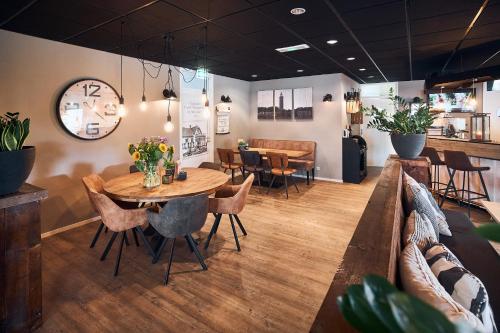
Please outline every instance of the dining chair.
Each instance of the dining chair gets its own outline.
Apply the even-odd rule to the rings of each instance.
[[[90,190],[99,193],[103,193],[103,189],[104,181],[99,175],[95,174],[91,174],[91,175],[84,177],[82,180],[86,191],[92,206],[97,213],[98,211],[96,205],[92,199],[90,195]],[[98,240],[103,229],[107,232],[107,227],[103,224],[102,219],[95,234],[91,242],[90,248],[93,248]]]
[[[154,252],[145,237],[141,227],[147,224],[147,216],[145,208],[139,209],[124,209],[120,207],[108,197],[104,194],[94,190],[94,183],[98,176],[96,175],[92,175],[81,178],[86,187],[90,199],[96,209],[100,214],[102,222],[107,228],[113,232],[112,236],[108,242],[100,259],[101,261],[105,260],[110,250],[118,235],[121,234],[121,238],[114,271],[114,277],[118,274],[119,267],[124,243],[127,241],[127,231],[131,230],[137,246],[139,246],[139,243],[136,232],[140,235],[149,253],[154,257]]]
[[[258,184],[260,188],[261,185],[261,176],[265,169],[262,163],[262,159],[259,153],[260,152],[240,149],[240,154],[243,164],[243,176],[245,179],[245,171],[254,174],[257,178]]]
[[[172,240],[171,244],[170,255],[166,271],[164,277],[164,284],[168,285],[170,271],[174,254],[176,238],[181,236],[185,238],[192,252],[194,252],[203,270],[207,270],[207,266],[204,261],[203,257],[199,251],[196,243],[191,234],[201,229],[205,223],[208,212],[208,196],[204,194],[194,196],[172,199],[162,208],[152,208],[147,211],[148,222],[153,226],[158,233],[164,237],[155,255],[153,263],[157,262],[169,239]]]
[[[216,163],[210,162],[203,162],[197,167],[200,168],[211,169],[213,170],[220,171],[221,169],[220,165]]]
[[[227,170],[231,170],[232,183],[234,184],[234,180],[235,170],[239,168],[243,175],[243,172],[242,165],[243,164],[234,162],[234,151],[231,149],[217,148],[218,153],[220,161],[221,161],[221,165],[225,173]]]
[[[267,156],[269,165],[271,169],[272,179],[267,192],[268,194],[277,177],[283,177],[285,185],[286,196],[288,200],[288,184],[287,180],[289,177],[299,194],[299,190],[296,183],[293,178],[293,174],[296,173],[296,169],[290,168],[288,166],[288,158],[287,154],[283,153],[267,152],[266,155]]]
[[[247,233],[238,216],[239,213],[244,209],[249,192],[255,177],[251,173],[241,185],[226,185],[221,189],[216,192],[214,198],[209,198],[209,212],[215,214],[216,218],[207,239],[205,245],[205,249],[207,249],[212,238],[217,232],[223,214],[228,214],[230,219],[232,229],[238,252],[241,250],[233,218],[233,216],[236,221],[243,234],[246,236]]]

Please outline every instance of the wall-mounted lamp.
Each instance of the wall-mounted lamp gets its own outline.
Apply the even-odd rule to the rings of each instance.
[[[230,97],[229,96],[229,95],[226,96],[222,95],[221,98],[221,102],[226,103],[231,103],[232,101]]]
[[[360,108],[360,90],[358,89],[359,90],[352,89],[352,91],[344,93],[344,99],[346,102],[346,112],[349,113],[355,113],[359,112]]]
[[[164,89],[163,92],[163,96],[168,100],[176,100],[177,98],[177,96],[174,90],[170,89]]]
[[[332,94],[326,94],[323,98],[323,102],[332,102],[333,98]]]

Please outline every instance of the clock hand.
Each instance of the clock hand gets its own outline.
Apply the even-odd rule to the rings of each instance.
[[[95,110],[95,114],[96,114],[101,118],[104,120],[106,119],[96,111]]]

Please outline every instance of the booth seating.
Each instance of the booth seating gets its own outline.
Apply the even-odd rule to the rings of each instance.
[[[314,182],[315,176],[315,166],[316,146],[316,142],[312,141],[284,140],[263,139],[251,138],[248,142],[249,146],[255,148],[264,148],[285,150],[308,151],[310,153],[300,158],[291,158],[288,160],[290,167],[298,170],[302,170],[306,171],[307,180],[307,184],[309,184],[309,179],[311,175]]]
[[[380,177],[343,257],[310,331],[315,332],[358,332],[344,320],[337,304],[337,297],[344,294],[349,285],[362,283],[362,278],[368,274],[379,275],[401,288],[401,274],[398,264],[403,245],[402,238],[402,231],[405,225],[406,213],[404,207],[403,170],[419,182],[430,186],[429,168],[431,163],[425,156],[415,160],[401,160],[392,155],[387,161]],[[450,237],[441,235],[439,241],[449,248],[464,266],[468,270],[482,281],[488,294],[491,307],[498,327],[500,316],[500,285],[497,280],[500,275],[500,257],[489,242],[474,232],[474,226],[465,213],[445,210],[446,219],[452,234]]]

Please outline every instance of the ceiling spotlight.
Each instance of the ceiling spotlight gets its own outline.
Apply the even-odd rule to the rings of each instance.
[[[302,73],[300,72],[304,72],[304,70],[302,69],[297,69],[297,72]]]
[[[371,75],[367,77],[368,79],[375,78],[373,77],[375,76]]]
[[[356,59],[355,57],[348,57],[347,59],[348,61],[352,61]]]
[[[301,15],[305,13],[307,11],[303,8],[294,8],[290,10],[290,13],[293,15]]]
[[[252,74],[251,77],[254,78],[258,77],[258,75],[256,74]]]
[[[333,45],[339,42],[336,40],[329,40],[328,39],[327,44]]]
[[[365,71],[367,69],[365,68],[359,68],[359,71]]]

